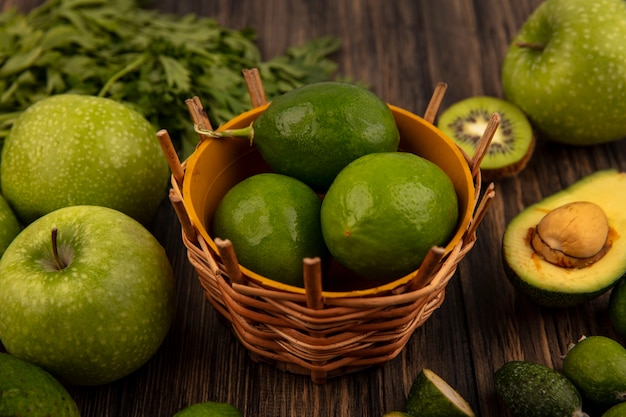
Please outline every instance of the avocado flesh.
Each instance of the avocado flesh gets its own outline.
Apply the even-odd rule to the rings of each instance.
[[[511,221],[505,230],[502,247],[505,270],[513,285],[539,304],[547,306],[571,306],[591,299],[603,293],[614,285],[626,272],[626,229],[626,196],[622,190],[626,190],[626,173],[610,170],[603,170],[585,177],[567,188],[552,195],[526,208]],[[545,215],[552,210],[565,204],[578,201],[590,201],[601,207],[605,212],[609,221],[609,237],[612,241],[612,246],[604,256],[590,266],[582,268],[565,268],[554,265],[544,260],[533,251],[529,241],[529,229],[534,228]]]

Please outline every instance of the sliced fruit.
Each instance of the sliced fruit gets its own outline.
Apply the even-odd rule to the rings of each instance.
[[[341,171],[325,195],[321,210],[321,223],[324,240],[330,252],[340,264],[363,277],[381,282],[397,279],[417,269],[431,246],[445,246],[457,226],[458,214],[458,199],[452,182],[445,172],[435,164],[412,153],[400,152],[386,152],[367,155],[354,161]]]
[[[581,339],[569,349],[563,363],[563,374],[571,380],[585,398],[598,405],[611,406],[626,401],[626,350],[619,342],[604,336],[589,336]]]
[[[444,380],[430,369],[424,368],[417,376],[413,382],[406,401],[406,411],[410,416],[431,417],[473,417],[475,415],[471,407],[461,395]]]
[[[589,417],[586,413],[582,412],[582,398],[576,387],[562,374],[544,365],[527,361],[511,361],[506,363],[495,372],[494,379],[496,392],[515,417]]]
[[[545,198],[523,210],[507,225],[502,241],[503,263],[507,276],[515,287],[540,305],[555,307],[572,306],[592,299],[607,291],[626,273],[626,260],[623,255],[626,251],[626,211],[622,209],[626,203],[626,195],[615,191],[626,189],[626,174],[615,170],[603,170],[587,176],[563,190]]]
[[[469,157],[473,156],[492,114],[498,112],[501,117],[500,123],[482,161],[480,166],[483,177],[486,181],[494,180],[515,175],[525,168],[534,151],[535,143],[535,137],[531,126],[525,114],[516,106],[504,100],[495,97],[483,96],[466,98],[454,104],[441,113],[437,125],[440,130],[454,141]]]

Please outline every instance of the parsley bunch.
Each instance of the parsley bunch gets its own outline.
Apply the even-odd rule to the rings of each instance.
[[[245,68],[259,68],[268,99],[304,84],[328,79],[336,69],[336,64],[328,57],[339,48],[339,40],[329,37],[317,38],[302,46],[289,48],[284,54],[264,62],[255,43],[255,33],[251,30],[234,30],[221,26],[213,19],[192,14],[179,16],[141,8],[134,0],[50,0],[26,15],[13,9],[0,14],[0,142],[8,133],[14,120],[26,107],[47,96],[63,93],[74,93],[105,96],[130,105],[141,113],[158,129],[167,128],[181,156],[187,157],[196,145],[197,139],[184,101],[196,95],[200,98],[212,123],[216,126],[251,108],[250,100],[242,73]]]

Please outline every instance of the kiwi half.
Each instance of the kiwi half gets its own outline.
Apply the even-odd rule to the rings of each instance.
[[[480,165],[482,176],[487,182],[515,175],[525,168],[534,150],[535,144],[535,137],[530,123],[525,114],[516,106],[504,100],[494,97],[484,96],[466,98],[449,107],[440,115],[437,126],[440,130],[457,144],[469,157],[473,156],[483,133],[492,114],[496,112],[500,114],[501,120],[499,125]]]

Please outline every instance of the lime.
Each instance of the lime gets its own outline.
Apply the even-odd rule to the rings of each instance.
[[[211,401],[205,401],[207,402],[196,403],[188,406],[177,412],[173,417],[242,417],[242,413],[230,403]]]
[[[609,408],[601,417],[621,417],[626,416],[626,402],[622,402]]]
[[[313,190],[301,181],[284,175],[273,173],[265,173],[252,176],[242,181],[229,190],[219,203],[213,219],[213,237],[231,240],[241,266],[267,278],[297,286],[303,286],[303,269],[302,262],[304,257],[325,257],[327,252],[322,237],[320,222],[320,214],[321,200]]]
[[[263,158],[274,172],[294,177],[306,183],[319,192],[325,192],[337,174],[349,163],[361,156],[375,152],[397,151],[400,138],[393,112],[384,101],[367,88],[354,84],[335,81],[328,81],[308,84],[290,91],[273,99],[265,111],[247,128],[205,132],[214,137],[246,137],[254,144]]]
[[[384,152],[366,155],[354,161],[341,171],[329,189],[322,203],[321,218],[323,237],[330,252],[339,263],[363,277],[379,281],[396,279],[418,268],[430,247],[445,245],[456,227],[458,218],[458,200],[453,184],[445,172],[433,163],[414,154],[402,152]]]

